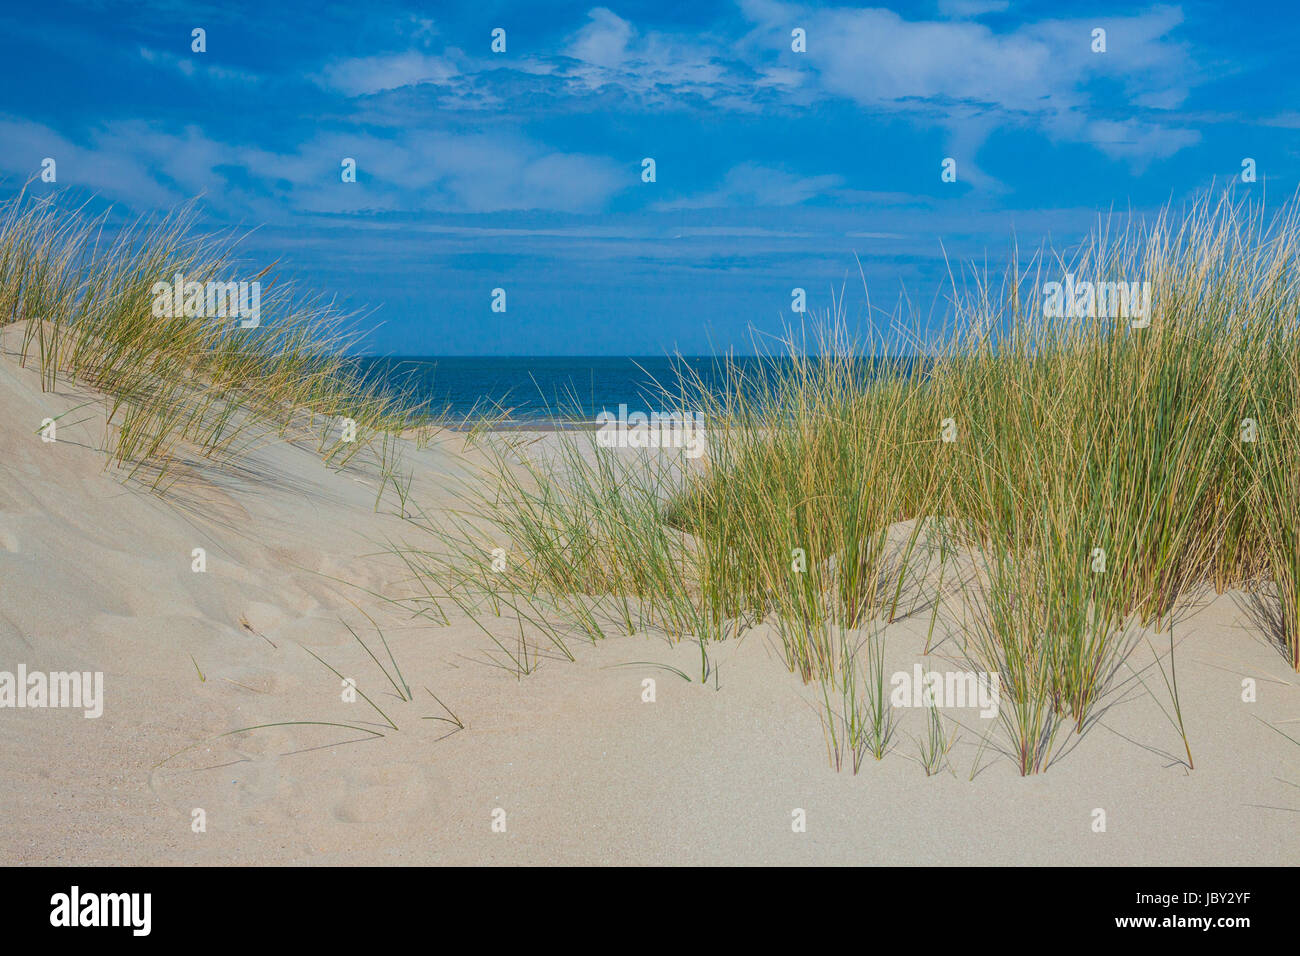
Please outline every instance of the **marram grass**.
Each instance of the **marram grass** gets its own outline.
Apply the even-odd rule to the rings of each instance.
[[[664,404],[704,414],[709,431],[706,464],[598,448],[585,434],[562,434],[550,459],[498,441],[482,480],[466,486],[461,516],[425,523],[440,543],[422,567],[457,604],[517,613],[540,642],[653,628],[706,645],[765,619],[779,632],[788,667],[807,681],[823,681],[831,750],[852,757],[885,749],[871,662],[845,655],[846,631],[876,627],[957,590],[967,610],[960,641],[971,664],[1002,677],[1001,721],[1022,774],[1045,770],[1065,733],[1083,733],[1143,627],[1168,627],[1175,604],[1197,588],[1275,588],[1283,625],[1273,636],[1293,667],[1300,666],[1300,278],[1295,205],[1270,218],[1225,196],[1114,234],[1105,224],[1067,261],[1042,252],[1025,267],[1014,260],[997,283],[983,275],[953,291],[956,322],[938,341],[913,340],[905,357],[879,341],[850,339],[838,306],[811,342],[793,336],[761,374],[723,358],[725,387],[689,381]],[[1043,286],[1068,274],[1095,282],[1150,283],[1150,309],[1143,318],[1057,318],[1044,308]]]
[[[362,382],[353,362],[341,355],[351,340],[344,319],[322,300],[298,298],[290,287],[277,283],[271,266],[251,270],[237,259],[233,242],[196,234],[194,210],[189,205],[161,219],[127,224],[110,232],[107,219],[61,208],[54,199],[32,197],[23,192],[0,205],[0,326],[23,322],[20,359],[40,369],[44,389],[85,383],[104,394],[107,425],[104,446],[111,461],[160,490],[177,477],[177,465],[192,457],[227,461],[274,437],[315,442],[323,458],[340,467],[376,437],[410,423],[409,407],[400,397]],[[153,286],[179,273],[196,282],[258,279],[267,287],[258,328],[242,328],[239,319],[153,315]],[[338,426],[344,417],[356,423],[355,438]]]

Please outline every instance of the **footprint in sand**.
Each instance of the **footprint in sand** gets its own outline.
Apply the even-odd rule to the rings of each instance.
[[[150,790],[187,826],[195,808],[204,810],[208,832],[230,830],[234,821],[246,822],[247,818],[270,804],[280,784],[280,776],[274,765],[236,758],[233,762],[205,767],[196,772],[155,772],[150,781]]]
[[[430,792],[425,769],[415,764],[399,764],[384,767],[351,771],[344,775],[343,796],[333,804],[333,815],[338,821],[353,824],[368,824],[380,821],[396,822],[428,815]]]

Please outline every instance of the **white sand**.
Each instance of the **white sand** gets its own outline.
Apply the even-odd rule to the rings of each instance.
[[[1154,668],[1112,693],[1101,720],[1038,777],[1020,778],[997,729],[981,754],[980,737],[994,725],[969,710],[948,712],[963,725],[947,772],[928,778],[914,757],[925,711],[904,711],[894,751],[855,775],[829,767],[815,688],[805,687],[782,665],[774,635],[761,628],[709,651],[719,683],[701,686],[697,645],[672,646],[661,636],[611,638],[594,647],[574,641],[576,664],[553,655],[522,681],[489,661],[494,649],[481,631],[457,615],[450,626],[407,619],[367,592],[405,594],[405,572],[393,558],[375,554],[386,540],[422,541],[411,525],[374,510],[373,477],[328,471],[310,452],[281,445],[259,451],[236,476],[205,467],[163,500],[104,470],[102,407],[85,407],[61,420],[56,444],[35,435],[39,423],[94,397],[75,389],[42,395],[37,375],[6,354],[0,360],[0,669],[104,671],[106,703],[100,719],[60,709],[0,709],[0,863],[92,864],[185,863],[511,863],[1285,864],[1300,858],[1300,749],[1261,721],[1300,738],[1300,683],[1252,620],[1243,594],[1213,595],[1179,615],[1178,677],[1196,770],[1187,771],[1181,740],[1156,703],[1169,704]],[[412,497],[428,510],[449,505],[445,484],[465,472],[462,439],[450,434],[410,459],[420,464]],[[923,611],[888,628],[889,670],[946,669],[949,645],[921,658],[929,614]],[[345,618],[384,659],[374,632],[348,598],[379,619],[416,700],[402,702],[339,621]],[[401,727],[391,732],[363,702],[342,703],[339,681],[301,648],[311,648],[370,695]],[[278,727],[212,740],[235,728],[297,719],[372,726],[383,738],[328,726]],[[463,731],[421,717],[444,714],[423,688],[434,691],[467,725]],[[1258,681],[1258,702],[1241,702],[1242,677]],[[697,678],[689,683],[669,672],[632,661],[670,664]],[[190,570],[195,547],[207,549],[207,573]],[[640,701],[646,677],[657,680],[657,702]],[[807,832],[791,832],[793,809],[806,810]],[[195,807],[206,811],[206,833],[190,829]],[[1106,833],[1092,832],[1095,807],[1106,811]],[[506,812],[506,833],[491,830],[496,807]],[[1152,660],[1145,648],[1132,659],[1139,670]]]

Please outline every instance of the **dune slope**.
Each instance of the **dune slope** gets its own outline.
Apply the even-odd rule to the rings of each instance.
[[[828,765],[816,692],[788,673],[763,627],[709,651],[718,679],[699,682],[699,648],[647,634],[573,646],[577,662],[544,653],[538,672],[518,680],[478,627],[454,613],[449,623],[409,619],[381,598],[410,586],[384,542],[418,541],[419,529],[375,507],[375,478],[359,468],[332,472],[307,450],[268,444],[230,471],[195,463],[163,499],[105,469],[102,403],[73,387],[43,394],[36,373],[18,366],[9,347],[0,362],[0,671],[103,671],[104,715],[54,709],[0,709],[0,861],[6,864],[877,863],[914,864],[1283,864],[1300,858],[1300,748],[1275,728],[1300,739],[1300,690],[1244,594],[1211,595],[1178,615],[1178,678],[1196,770],[1187,770],[1181,740],[1161,711],[1163,685],[1144,644],[1131,663],[1144,677],[1113,688],[1097,726],[1067,744],[1045,775],[1023,779],[1000,749],[999,732],[970,708],[947,713],[958,736],[946,771],[928,778],[915,758],[925,711],[903,711],[893,751],[855,774]],[[411,497],[427,510],[449,507],[447,487],[473,460],[459,436],[448,435],[408,454],[416,475]],[[953,668],[943,643],[923,658],[927,612],[889,626],[888,671]],[[414,699],[403,701],[348,628],[394,670],[366,613],[379,623]],[[362,699],[345,702],[343,682],[311,653],[354,681],[397,726],[394,730]],[[42,419],[65,415],[53,443],[36,434]],[[1243,678],[1257,682],[1257,702],[1242,702]],[[206,571],[193,571],[195,548],[205,551]],[[655,702],[643,701],[645,680],[654,680]],[[806,832],[791,827],[799,809],[806,815]],[[465,725],[456,729],[434,695]]]

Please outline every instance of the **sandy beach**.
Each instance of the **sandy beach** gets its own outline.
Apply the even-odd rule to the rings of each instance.
[[[360,463],[335,472],[302,447],[271,442],[230,469],[194,461],[162,498],[105,466],[103,397],[65,384],[43,393],[37,371],[19,366],[11,327],[0,365],[0,670],[103,672],[103,716],[49,707],[0,711],[0,862],[7,864],[1029,864],[1289,864],[1300,856],[1300,749],[1281,732],[1300,738],[1300,688],[1260,623],[1256,602],[1243,592],[1203,593],[1177,610],[1178,678],[1194,771],[1160,702],[1163,689],[1150,650],[1169,646],[1167,630],[1138,643],[1086,733],[1067,739],[1044,774],[1021,777],[995,725],[972,708],[944,710],[956,737],[943,771],[929,777],[916,756],[926,712],[899,708],[899,732],[884,759],[836,771],[828,755],[819,689],[789,672],[766,622],[708,650],[714,673],[701,683],[698,646],[652,633],[570,644],[575,662],[542,648],[535,673],[518,677],[478,626],[454,610],[446,624],[404,615],[390,600],[414,586],[389,545],[419,540],[419,530],[376,502],[376,476]],[[409,497],[428,513],[454,506],[447,489],[470,474],[478,454],[462,434],[442,432],[424,448],[405,448],[414,478]],[[888,672],[952,668],[961,612],[948,608],[927,656],[928,609],[901,616],[884,631]],[[348,628],[389,663],[368,615],[379,627],[414,699],[403,701]],[[344,702],[346,686],[329,668],[351,679],[398,727],[387,726],[363,700]],[[57,418],[57,442],[41,441],[39,425]],[[1257,700],[1243,702],[1244,679],[1255,681]],[[204,549],[206,570],[194,571],[195,548]]]

